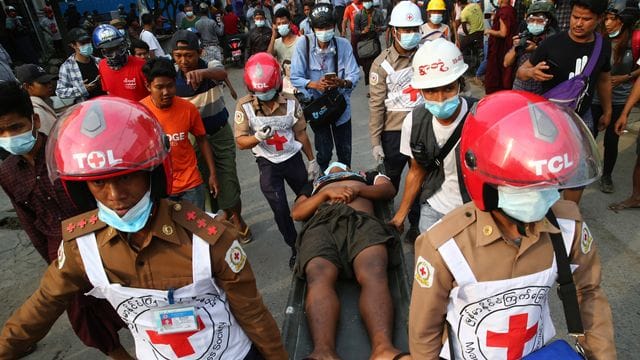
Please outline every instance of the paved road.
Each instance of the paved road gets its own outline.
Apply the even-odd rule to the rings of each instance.
[[[640,346],[636,336],[640,315],[638,308],[640,293],[640,232],[637,227],[640,211],[632,210],[617,214],[605,209],[608,203],[621,199],[630,191],[632,166],[635,160],[635,139],[640,123],[634,123],[630,132],[622,136],[614,181],[617,187],[616,193],[609,195],[602,194],[593,186],[586,190],[581,207],[601,252],[604,271],[602,284],[611,301],[616,327],[616,338],[620,359],[638,358]],[[257,165],[249,151],[238,151],[238,170],[243,191],[244,215],[257,239],[245,248],[257,277],[258,286],[268,307],[281,326],[291,277],[287,264],[289,253],[275,225],[272,214],[259,189]],[[26,299],[37,286],[44,267],[43,262],[32,247],[23,231],[0,230],[0,292],[3,305],[0,309],[0,322],[4,322],[13,310]],[[66,317],[62,317],[47,336],[39,344],[39,349],[27,359],[89,359],[104,358],[99,352],[85,347],[73,334]],[[353,168],[370,168],[375,165],[370,153],[367,122],[369,113],[365,87],[361,82],[352,96],[353,122]],[[229,76],[240,96],[247,92],[242,84],[242,73],[240,69],[232,69]],[[558,301],[554,299],[553,306],[558,332],[563,334],[566,330]],[[3,195],[0,199],[0,211],[9,211],[11,206]],[[132,341],[126,331],[122,331],[121,336],[126,346],[132,350]],[[226,93],[226,101],[232,114],[235,103]],[[481,90],[474,89],[475,96],[481,95]]]

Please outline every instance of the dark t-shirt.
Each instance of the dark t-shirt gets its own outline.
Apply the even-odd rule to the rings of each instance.
[[[90,82],[94,81],[99,74],[98,66],[94,62],[92,58],[88,63],[83,63],[76,61],[83,78]],[[102,88],[101,81],[98,80],[96,83],[98,85],[91,91],[89,91],[89,98],[92,98],[106,94]]]
[[[571,78],[575,75],[577,69],[579,74],[585,67],[593,51],[595,41],[587,43],[579,43],[572,40],[567,31],[549,37],[541,43],[532,55],[529,60],[533,66],[542,61],[546,61],[551,68],[546,72],[554,76],[550,81],[541,82],[543,92],[546,92],[562,82]],[[589,78],[588,89],[586,95],[579,108],[577,113],[583,115],[591,106],[593,97],[597,87],[597,82],[600,72],[611,72],[610,58],[611,56],[611,45],[608,40],[603,39],[601,51],[596,65]]]

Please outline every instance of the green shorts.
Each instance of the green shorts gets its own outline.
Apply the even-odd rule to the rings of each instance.
[[[212,200],[212,212],[216,212],[221,209],[224,210],[233,208],[239,203],[241,191],[236,166],[236,145],[232,130],[229,124],[226,124],[213,135],[206,135],[214,155],[216,174],[219,186],[219,193],[217,197]],[[198,146],[194,145],[198,161],[198,166],[205,184],[208,189],[208,185],[209,172]]]

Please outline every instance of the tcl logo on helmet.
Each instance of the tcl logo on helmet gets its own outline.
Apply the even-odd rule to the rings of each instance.
[[[566,153],[562,155],[555,156],[547,160],[534,160],[531,162],[535,169],[536,175],[542,175],[545,167],[552,173],[557,173],[564,169],[568,168],[574,165],[574,162],[570,160],[568,154]]]
[[[106,152],[98,151],[92,151],[88,153],[76,153],[71,156],[78,162],[78,167],[81,169],[87,168],[98,169],[103,168],[107,166],[111,166],[116,165],[122,163],[122,159],[116,159],[113,154],[113,150],[107,150]]]
[[[427,74],[429,71],[429,69],[437,69],[441,72],[445,72],[449,70],[449,67],[445,65],[445,64],[440,58],[438,61],[431,64],[422,65],[418,68],[419,74],[419,75],[423,76]]]
[[[269,87],[269,85],[265,83],[254,83],[253,86],[256,89],[268,89]]]

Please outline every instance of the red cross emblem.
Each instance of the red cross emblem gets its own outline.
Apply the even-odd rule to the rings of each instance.
[[[208,227],[207,231],[209,235],[215,235],[217,232],[217,228],[215,226],[212,226]]]
[[[192,221],[196,219],[196,212],[194,211],[189,211],[188,213],[187,211],[186,217],[188,221]]]
[[[150,342],[153,344],[169,345],[177,358],[185,357],[196,353],[195,349],[192,346],[188,338],[190,337],[199,331],[205,328],[205,326],[199,315],[197,318],[199,330],[193,331],[170,334],[159,334],[155,331],[150,330],[146,330],[146,332],[149,337]]]
[[[403,89],[402,93],[405,94],[409,94],[410,98],[410,101],[414,102],[418,100],[418,96],[420,96],[420,90],[416,89],[415,89],[411,86],[406,87],[408,88]]]
[[[284,148],[283,144],[289,141],[284,137],[280,136],[276,130],[274,134],[270,139],[266,140],[267,145],[271,145],[275,146],[276,151],[282,151]]]
[[[427,271],[426,271],[424,266],[423,266],[419,268],[420,273],[422,276],[426,276],[427,275]]]
[[[92,215],[89,219],[89,223],[91,224],[95,224],[98,220],[98,217],[96,215]]]
[[[71,223],[66,227],[67,232],[72,233],[75,229],[75,224]]]
[[[102,154],[98,152],[92,152],[90,157],[86,160],[92,168],[101,168],[106,164],[106,160],[103,154]]]
[[[509,317],[509,328],[507,333],[498,333],[490,331],[487,331],[487,346],[490,347],[507,348],[507,360],[516,360],[521,358],[523,354],[525,344],[536,335],[538,327],[538,323],[527,329],[528,313],[523,314],[514,315]]]
[[[407,17],[406,15],[407,20],[412,21],[414,18],[413,14],[409,13],[408,12]]]
[[[197,226],[198,228],[202,228],[206,227],[206,223],[205,219],[198,219],[197,222]]]
[[[87,223],[88,222],[84,219],[81,220],[77,223],[77,227],[82,228],[84,228]]]

